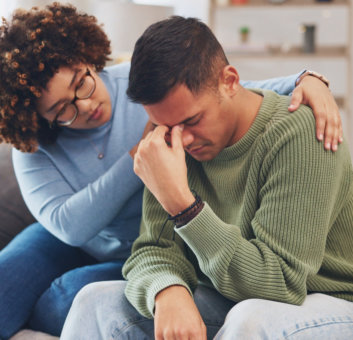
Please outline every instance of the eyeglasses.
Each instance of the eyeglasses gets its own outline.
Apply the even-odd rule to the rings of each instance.
[[[78,85],[75,90],[75,96],[71,103],[65,105],[61,111],[57,114],[55,118],[51,124],[53,125],[66,126],[70,126],[76,119],[78,115],[79,111],[76,104],[75,105],[76,100],[82,100],[90,98],[94,92],[96,88],[96,82],[94,78],[89,71],[88,67],[84,75],[81,79]]]

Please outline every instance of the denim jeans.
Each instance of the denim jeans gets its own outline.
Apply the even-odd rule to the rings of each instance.
[[[135,340],[150,340],[154,339],[154,323],[152,319],[148,319],[139,314],[133,306],[129,303],[124,294],[126,281],[114,281],[110,282],[105,282],[93,283],[85,287],[79,292],[74,301],[66,320],[60,340],[85,340],[89,339],[100,340],[124,339]],[[196,304],[207,327],[208,339],[212,339],[223,324],[225,318],[227,313],[235,303],[226,299],[214,290],[203,286],[199,286],[194,293],[194,297]]]
[[[258,299],[250,299],[236,304],[226,299],[214,290],[200,285],[195,291],[194,296],[195,302],[207,327],[207,338],[219,340],[278,340],[282,339],[299,340],[344,340],[353,339],[353,303],[323,294],[310,294],[301,307],[288,304]],[[137,340],[154,340],[154,330],[153,320],[141,316],[127,300],[124,295],[126,282],[120,281],[93,283],[85,287],[79,292],[74,301],[64,325],[60,340],[84,340],[88,339],[103,340]]]
[[[38,222],[28,227],[13,239],[0,253],[0,339],[7,339],[23,327],[29,328],[58,336],[60,335],[65,319],[76,293],[85,285],[92,282],[108,280],[118,280],[122,278],[121,273],[123,261],[100,263],[96,260],[78,248],[67,245],[62,242],[45,230]]]
[[[256,299],[250,299],[241,302],[231,309],[226,318],[224,325],[218,333],[214,340],[242,339],[251,340],[342,340],[353,339],[353,302],[349,302],[345,300],[336,298],[322,294],[316,293],[308,295],[302,306],[297,306],[279,302]]]

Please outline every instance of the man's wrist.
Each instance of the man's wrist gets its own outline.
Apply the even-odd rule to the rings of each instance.
[[[182,190],[182,192],[173,194],[173,197],[169,197],[169,199],[164,202],[160,202],[165,210],[171,216],[177,215],[188,207],[194,202],[195,198],[193,194],[190,190],[186,191],[187,190]]]
[[[181,285],[176,284],[174,285],[173,285],[166,287],[157,293],[155,297],[155,302],[156,308],[158,303],[162,303],[160,302],[164,299],[168,299],[171,294],[183,294],[187,293],[187,295],[190,295],[190,293],[187,288]]]
[[[196,217],[203,208],[204,204],[201,198],[198,194],[195,193],[195,198],[194,202],[185,209],[177,214],[173,216],[169,216],[168,220],[172,220],[177,228],[187,224],[188,223],[195,217]]]
[[[304,70],[298,77],[296,80],[295,85],[296,86],[298,86],[303,79],[308,76],[311,76],[316,78],[320,80],[328,87],[329,87],[329,80],[323,75],[315,71],[309,70]]]

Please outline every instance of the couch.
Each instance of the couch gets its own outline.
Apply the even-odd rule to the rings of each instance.
[[[11,157],[11,146],[3,143],[0,146],[0,249],[10,242],[11,239],[27,226],[35,221],[33,217],[27,208],[22,198],[14,173]]]
[[[11,156],[11,146],[6,144],[0,144],[0,250],[8,244],[17,234],[27,226],[35,221],[35,220],[27,208],[22,198],[14,173]],[[59,340],[59,338],[50,335],[35,331],[27,330],[22,330],[11,338],[10,340]]]

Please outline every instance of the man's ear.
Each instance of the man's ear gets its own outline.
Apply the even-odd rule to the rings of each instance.
[[[220,84],[226,92],[230,95],[234,95],[238,92],[239,86],[239,76],[237,71],[234,66],[228,65],[226,66],[225,66],[221,72],[220,79]]]

